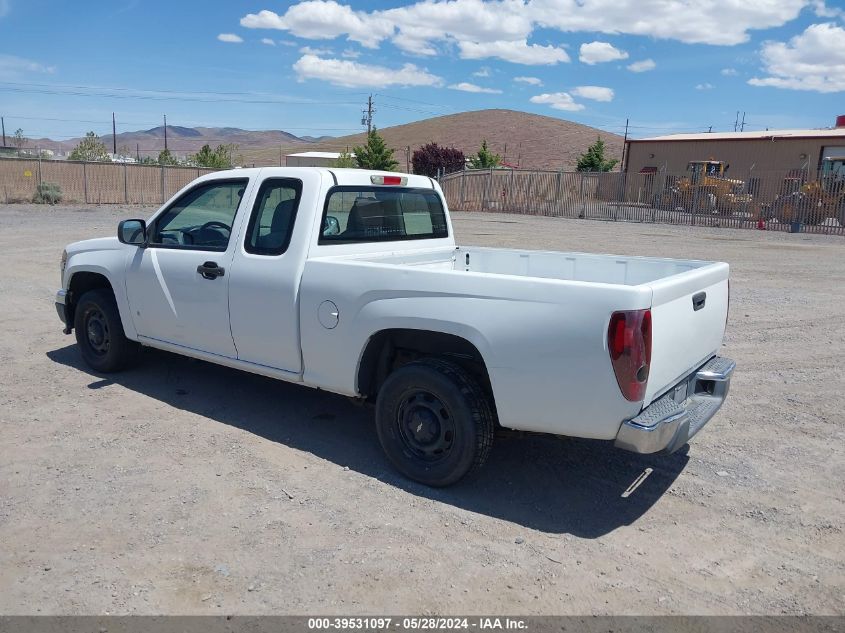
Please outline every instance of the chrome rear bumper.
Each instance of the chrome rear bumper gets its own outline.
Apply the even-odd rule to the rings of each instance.
[[[622,423],[615,441],[616,447],[639,453],[673,452],[685,445],[712,418],[722,405],[728,393],[732,374],[735,368],[734,360],[716,356],[679,383],[667,393],[647,406],[639,415]]]

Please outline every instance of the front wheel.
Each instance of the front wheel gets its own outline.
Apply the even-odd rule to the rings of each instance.
[[[77,343],[83,358],[88,365],[97,372],[107,373],[119,371],[136,359],[140,345],[126,338],[115,299],[109,291],[104,289],[94,289],[83,294],[75,307],[74,326]]]
[[[379,440],[388,458],[400,472],[411,479],[430,486],[439,487],[451,485],[482,466],[490,451],[494,433],[494,415],[488,397],[475,378],[458,365],[438,359],[423,359],[403,366],[389,375],[378,394],[376,406],[376,423]]]

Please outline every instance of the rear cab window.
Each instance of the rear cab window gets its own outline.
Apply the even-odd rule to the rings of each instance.
[[[448,237],[448,228],[442,200],[435,190],[429,189],[353,185],[333,187],[328,193],[322,219],[322,230],[318,243],[327,244],[397,241],[443,238]]]

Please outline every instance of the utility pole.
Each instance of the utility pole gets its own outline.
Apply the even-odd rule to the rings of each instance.
[[[624,165],[626,157],[627,143],[628,130],[629,124],[629,118],[626,118],[625,132],[624,133],[623,144],[622,159],[620,162],[620,172],[624,170]]]
[[[746,114],[747,113],[743,112],[742,120],[740,130],[741,132],[744,131],[745,119]]]
[[[361,120],[362,125],[366,125],[367,129],[368,137],[372,130],[373,115],[375,112],[373,105],[373,99],[371,93],[368,98],[367,109],[363,111],[362,122]]]
[[[405,150],[406,156],[406,173],[410,173],[411,169],[410,168],[410,164],[411,150],[410,146],[406,146]]]
[[[712,126],[713,125],[709,126],[708,133],[712,133]]]
[[[738,127],[739,117],[739,111],[737,111],[736,114],[734,129],[734,132],[736,132]]]
[[[168,148],[167,143],[167,123],[166,114],[162,116],[164,116],[164,146],[165,152]]]
[[[112,115],[113,131],[113,154],[116,158],[117,155],[116,138],[116,129],[115,114],[114,111]]]
[[[2,131],[3,147],[7,146],[6,145],[5,125],[3,117],[0,117],[0,125],[2,125]]]

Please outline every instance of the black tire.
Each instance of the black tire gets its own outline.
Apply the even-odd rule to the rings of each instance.
[[[125,335],[116,302],[111,292],[105,289],[95,289],[84,293],[75,306],[74,325],[77,343],[84,360],[89,367],[100,373],[109,373],[118,371],[126,367],[136,359],[140,347],[138,343],[128,340]]]
[[[403,366],[389,375],[379,391],[376,404],[376,423],[379,440],[389,460],[403,474],[413,480],[434,487],[443,487],[453,484],[481,467],[489,454],[494,436],[495,418],[488,396],[473,376],[457,365],[440,359],[423,359]]]

